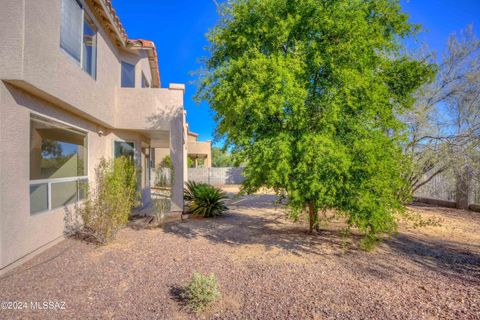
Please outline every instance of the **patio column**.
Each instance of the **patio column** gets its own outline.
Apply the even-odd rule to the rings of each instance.
[[[185,134],[184,130],[185,116],[183,109],[171,119],[170,140],[170,155],[174,171],[174,183],[172,189],[172,204],[171,211],[183,212],[183,193],[184,183],[187,179],[187,155]]]

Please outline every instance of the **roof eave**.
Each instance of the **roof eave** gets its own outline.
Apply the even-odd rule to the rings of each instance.
[[[152,78],[152,87],[157,88],[161,87],[160,76],[158,62],[158,57],[155,45],[152,41],[141,39],[128,39],[126,45],[127,48],[134,50],[146,50],[147,52]]]

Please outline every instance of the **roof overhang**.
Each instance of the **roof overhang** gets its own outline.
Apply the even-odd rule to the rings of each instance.
[[[130,50],[146,50],[148,56],[152,77],[152,87],[157,88],[161,86],[158,62],[158,55],[154,44],[152,41],[140,39],[136,40],[132,39],[128,39],[128,36],[123,26],[112,5],[111,0],[86,0],[86,2],[92,9],[97,18],[102,24],[103,28],[107,31],[112,40],[118,47]]]
[[[150,67],[152,76],[152,87],[157,88],[161,86],[160,79],[157,51],[156,50],[155,45],[152,41],[141,39],[133,40],[135,39],[128,39],[126,45],[127,48],[133,50],[146,50],[147,52]]]

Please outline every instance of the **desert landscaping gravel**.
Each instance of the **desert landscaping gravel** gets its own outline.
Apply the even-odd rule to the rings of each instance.
[[[43,302],[65,302],[65,310],[0,310],[0,319],[294,319],[480,319],[480,214],[458,210],[417,206],[409,208],[425,218],[435,219],[439,224],[415,229],[409,224],[401,224],[397,235],[384,241],[374,252],[366,253],[358,249],[359,236],[342,237],[343,223],[334,220],[318,234],[305,234],[306,226],[301,223],[294,224],[285,218],[285,212],[273,206],[274,195],[255,195],[229,200],[230,212],[223,217],[212,219],[193,219],[171,222],[158,229],[139,229],[125,228],[113,243],[100,247],[73,239],[68,239],[38,255],[0,279],[0,301]],[[191,313],[178,299],[177,292],[190,278],[193,272],[214,273],[217,277],[222,295],[222,299],[200,314]]]

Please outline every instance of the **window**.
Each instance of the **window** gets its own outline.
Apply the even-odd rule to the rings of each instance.
[[[68,126],[38,117],[32,116],[31,120],[30,149],[30,210],[32,214],[61,207],[79,201],[85,195],[82,191],[84,184],[88,183],[87,172],[87,138],[86,134]]]
[[[61,15],[61,40],[60,44],[63,49],[68,53],[76,60],[80,63],[81,53],[81,49],[82,29],[81,29],[83,17],[83,10],[81,4],[74,0],[62,0]]]
[[[142,71],[142,88],[149,88],[150,86],[150,85],[144,73]]]
[[[121,66],[121,87],[126,88],[134,88],[135,86],[135,66],[131,64],[122,61]]]
[[[135,157],[135,152],[134,143],[132,142],[119,141],[115,141],[114,150],[114,154],[115,158],[119,157],[124,156],[131,159],[133,161]]]
[[[96,34],[97,34],[95,26],[93,22],[89,16],[85,14],[84,25],[83,45],[82,58],[82,68],[95,79],[96,77],[96,58],[97,38]]]
[[[80,64],[82,68],[94,78],[96,78],[97,38],[97,30],[92,20],[85,11],[81,3],[76,0],[62,0],[61,13],[61,26],[60,47],[66,52],[76,61]]]

